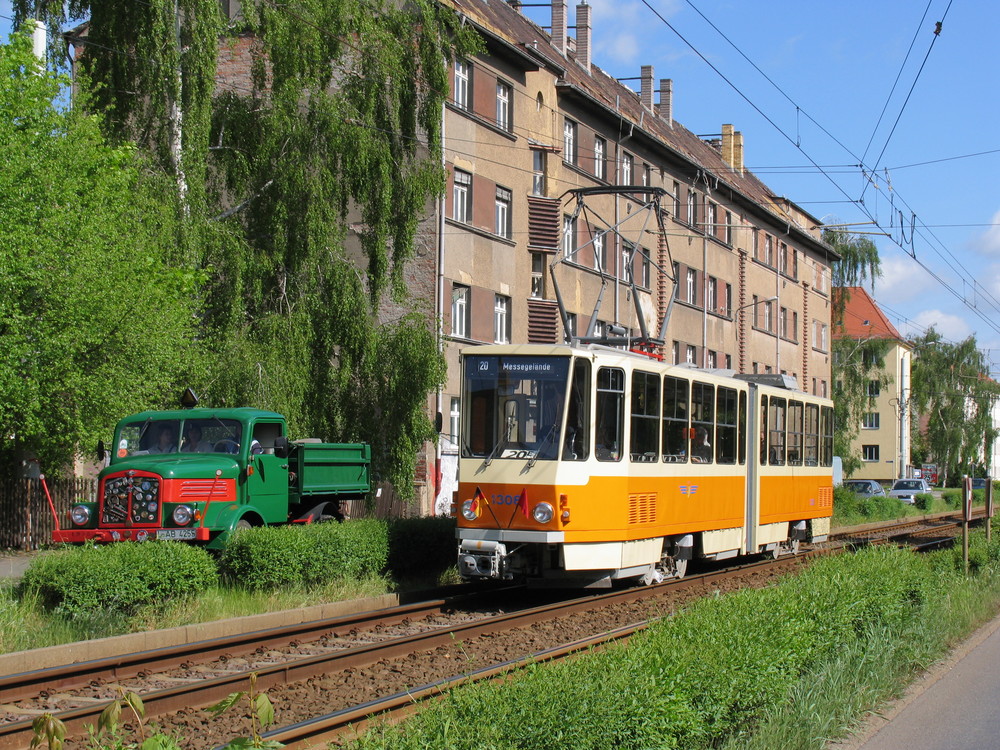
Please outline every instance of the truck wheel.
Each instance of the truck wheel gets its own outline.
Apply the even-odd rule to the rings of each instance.
[[[245,518],[241,518],[236,525],[235,530],[248,529],[253,528],[253,524]]]

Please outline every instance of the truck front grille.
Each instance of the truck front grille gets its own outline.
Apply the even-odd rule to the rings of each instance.
[[[108,525],[155,525],[160,517],[160,481],[158,477],[121,476],[106,479],[104,489],[101,522]]]

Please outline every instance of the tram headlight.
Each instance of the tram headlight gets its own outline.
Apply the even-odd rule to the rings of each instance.
[[[535,521],[541,524],[546,524],[552,520],[554,513],[553,506],[543,501],[535,506],[532,513]]]
[[[190,506],[184,505],[180,505],[175,507],[172,514],[172,518],[175,523],[180,526],[186,525],[191,522],[194,514]]]
[[[471,521],[476,520],[479,514],[474,500],[467,500],[462,503],[461,509],[462,515],[466,520]]]
[[[71,521],[76,525],[81,526],[87,524],[90,518],[91,512],[87,506],[81,505],[77,505],[72,507],[70,514]]]

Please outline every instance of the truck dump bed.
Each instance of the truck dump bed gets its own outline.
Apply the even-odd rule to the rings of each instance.
[[[364,495],[370,490],[370,447],[366,444],[336,444],[305,442],[295,442],[289,458],[289,470],[296,473],[299,493],[303,496],[314,495]]]

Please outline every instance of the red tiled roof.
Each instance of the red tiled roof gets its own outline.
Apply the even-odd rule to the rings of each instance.
[[[834,327],[834,338],[868,339],[892,339],[902,341],[902,336],[863,287],[843,287],[834,289],[834,296],[839,303],[839,298],[846,294],[842,323]]]

